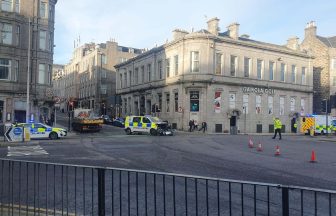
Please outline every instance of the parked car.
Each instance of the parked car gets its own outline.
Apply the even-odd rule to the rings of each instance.
[[[40,123],[18,123],[14,125],[17,126],[22,126],[29,129],[30,133],[30,138],[33,139],[47,138],[52,139],[60,139],[58,138],[63,137],[67,136],[67,130],[62,128],[51,127],[47,125]]]
[[[111,116],[106,115],[102,115],[101,117],[103,120],[105,125],[106,124],[112,124],[113,120],[109,117]]]
[[[124,119],[120,118],[116,118],[112,123],[113,126],[124,128]]]

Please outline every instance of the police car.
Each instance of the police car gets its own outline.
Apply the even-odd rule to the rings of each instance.
[[[170,128],[167,123],[156,117],[150,116],[127,116],[125,120],[125,130],[126,134],[139,133],[149,133],[149,134],[154,136],[159,135],[168,135],[172,136],[173,134],[172,130]]]
[[[67,130],[66,130],[62,128],[51,127],[47,125],[40,123],[19,123],[15,125],[18,126],[23,126],[24,128],[28,128],[30,132],[30,138],[33,139],[47,138],[52,139],[58,139],[58,138],[67,136]]]

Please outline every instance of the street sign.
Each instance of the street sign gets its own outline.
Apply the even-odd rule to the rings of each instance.
[[[5,135],[6,139],[10,142],[21,142],[23,139],[23,128],[21,127],[11,127],[6,131]]]

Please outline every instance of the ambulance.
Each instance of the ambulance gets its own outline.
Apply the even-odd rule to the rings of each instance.
[[[306,134],[319,134],[323,135],[327,133],[327,129],[329,133],[335,133],[336,131],[336,117],[328,115],[328,120],[326,120],[326,115],[308,115],[304,116],[300,116],[300,132]],[[328,124],[328,128],[327,127]]]
[[[125,133],[129,135],[135,133],[148,133],[153,136],[160,135],[167,135],[172,136],[173,132],[169,126],[167,122],[165,122],[160,119],[156,117],[150,116],[127,116],[125,120]]]

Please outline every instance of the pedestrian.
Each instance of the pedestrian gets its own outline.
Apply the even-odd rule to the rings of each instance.
[[[274,120],[274,130],[275,128],[274,133],[274,137],[273,135],[272,139],[275,139],[277,134],[278,132],[279,134],[279,140],[280,140],[282,139],[281,134],[282,123],[281,122],[279,118],[277,116]]]
[[[189,132],[192,132],[193,122],[191,119],[189,122]]]
[[[293,126],[294,128],[294,132],[297,133],[297,122],[295,122]]]
[[[202,122],[201,127],[199,130],[200,132],[203,128],[203,132],[204,134],[207,129],[207,124],[204,120],[204,122]]]
[[[194,120],[194,129],[197,130],[198,130],[198,124],[197,120]]]

